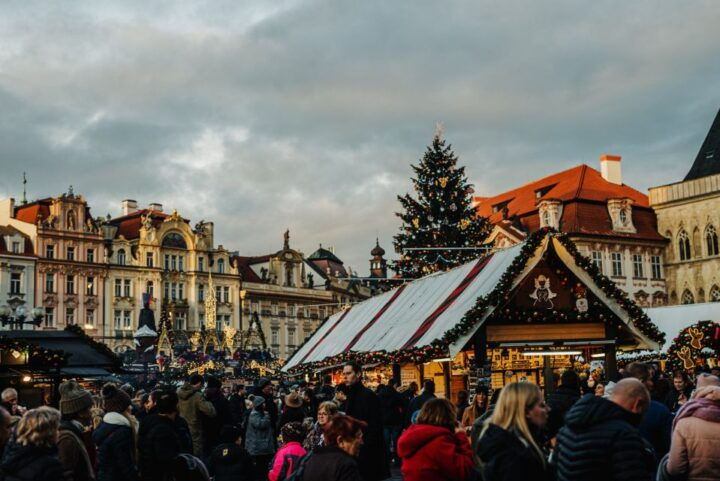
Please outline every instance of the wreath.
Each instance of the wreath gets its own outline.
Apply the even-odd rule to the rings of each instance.
[[[708,359],[717,359],[720,354],[720,324],[712,321],[701,321],[682,330],[672,343],[668,349],[668,360],[670,367],[674,370],[680,370],[689,371],[699,365],[704,365]]]

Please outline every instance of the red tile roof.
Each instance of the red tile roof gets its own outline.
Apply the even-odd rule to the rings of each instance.
[[[50,215],[50,206],[52,202],[51,197],[15,207],[15,218],[24,222],[32,224],[36,224],[38,219],[43,220]]]
[[[111,224],[118,226],[116,237],[122,236],[129,240],[139,238],[139,232],[142,225],[142,216],[150,213],[153,226],[157,228],[170,215],[162,212],[146,209],[141,209],[127,215],[109,220]],[[182,219],[187,223],[187,219]]]
[[[250,282],[263,282],[262,280],[251,267],[251,265],[267,262],[269,261],[270,255],[263,256],[250,257],[242,256],[233,256],[232,260],[233,260],[238,268],[243,281]]]
[[[478,214],[488,218],[495,225],[503,220],[503,207],[507,207],[507,219],[515,219],[528,232],[538,230],[540,221],[538,215],[537,203],[542,200],[560,200],[563,204],[561,230],[568,233],[660,240],[665,240],[657,231],[657,219],[649,204],[647,196],[625,184],[619,185],[606,181],[597,170],[583,164],[526,184],[520,187],[492,197],[474,197]],[[612,230],[612,223],[607,208],[607,200],[620,198],[633,199],[632,218],[637,230],[636,234],[620,233]]]

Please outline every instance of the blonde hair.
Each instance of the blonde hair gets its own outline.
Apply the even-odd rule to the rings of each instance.
[[[535,441],[531,433],[526,416],[527,411],[538,403],[543,401],[542,393],[537,385],[527,382],[513,382],[502,388],[492,415],[485,423],[481,438],[491,423],[518,436],[521,440],[533,447],[545,465],[545,458],[542,451]]]
[[[428,401],[424,404],[417,418],[416,423],[438,426],[447,428],[452,431],[455,429],[457,419],[456,408],[451,402],[443,398],[436,398]]]
[[[27,411],[23,417],[19,421],[16,432],[16,439],[17,443],[23,446],[32,445],[40,447],[51,447],[55,445],[57,441],[57,435],[61,416],[60,411],[54,408],[45,406]]]
[[[324,410],[329,414],[327,415],[332,416],[338,413],[338,406],[335,402],[331,401],[325,401],[320,404],[318,408],[318,413],[320,410]]]

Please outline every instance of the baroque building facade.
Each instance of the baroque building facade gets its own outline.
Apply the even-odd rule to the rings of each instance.
[[[670,304],[686,304],[706,302],[720,302],[720,251],[719,247],[720,225],[720,114],[719,110],[690,170],[683,181],[656,187],[650,189],[650,203],[657,214],[659,230],[670,242],[666,252],[665,266]]]
[[[568,234],[581,252],[595,263],[602,273],[611,279],[637,303],[647,307],[667,304],[667,295],[663,256],[667,240],[658,232],[657,219],[645,195],[622,182],[621,156],[603,155],[600,159],[600,171],[585,164],[533,181],[519,188],[491,197],[475,197],[477,213],[488,218],[494,227],[487,241],[494,248],[507,247],[523,241],[529,233],[544,227],[550,227]]]
[[[201,221],[193,226],[176,212],[169,214],[164,212],[161,204],[150,204],[146,209],[139,209],[135,200],[124,200],[122,204],[122,215],[105,221],[106,238],[108,245],[108,292],[106,297],[107,329],[103,336],[105,342],[119,352],[132,347],[132,335],[138,327],[139,315],[146,299],[152,299],[151,305],[158,328],[164,306],[177,342],[184,343],[205,324],[205,298],[208,294],[209,275],[212,275],[217,302],[216,309],[217,328],[240,326],[240,310],[241,282],[239,271],[227,250],[222,246],[214,246],[214,223]]]
[[[247,328],[251,321],[257,322],[265,335],[268,346],[276,356],[286,359],[313,333],[326,318],[348,305],[372,296],[370,288],[353,279],[341,260],[331,251],[322,247],[306,258],[303,253],[290,247],[289,232],[285,231],[283,249],[271,254],[253,257],[235,256],[235,262],[240,268],[245,296],[243,302],[243,328]]]
[[[43,329],[61,329],[68,325],[78,324],[90,335],[98,338],[102,330],[104,293],[106,271],[104,263],[103,240],[97,221],[92,218],[88,204],[82,196],[75,195],[71,186],[67,193],[16,206],[13,199],[5,200],[0,211],[0,224],[10,225],[27,236],[36,254],[37,261],[34,279],[35,303],[46,311],[42,325]]]
[[[35,305],[35,277],[36,259],[30,237],[12,226],[0,225],[0,307],[5,306],[9,307],[11,311],[11,316],[25,315],[28,321],[31,317],[31,311]],[[7,209],[9,203],[0,203],[0,209]],[[10,329],[6,326],[0,326],[3,329]]]

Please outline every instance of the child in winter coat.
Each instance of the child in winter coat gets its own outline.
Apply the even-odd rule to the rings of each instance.
[[[278,451],[275,456],[272,469],[269,474],[269,481],[282,481],[288,478],[297,467],[301,458],[306,454],[306,450],[302,447],[301,443],[305,437],[305,431],[301,422],[290,422],[281,427],[281,434],[284,445]]]
[[[253,461],[249,454],[241,447],[240,430],[236,427],[227,425],[222,428],[220,435],[220,443],[212,452],[209,458],[208,465],[209,472],[215,481],[252,481],[253,477]]]

